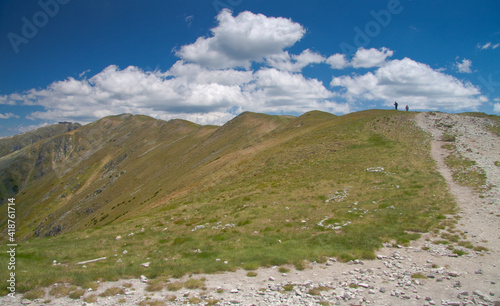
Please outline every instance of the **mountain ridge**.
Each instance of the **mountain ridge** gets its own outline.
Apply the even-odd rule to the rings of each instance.
[[[244,113],[222,126],[202,126],[183,120],[162,121],[145,116],[129,115],[107,117],[73,131],[35,143],[0,159],[1,188],[7,189],[9,174],[19,185],[16,196],[16,239],[24,246],[20,250],[20,262],[31,271],[32,279],[18,279],[25,286],[31,287],[69,280],[79,285],[104,277],[108,280],[139,276],[145,273],[148,278],[232,270],[240,267],[251,269],[261,266],[292,264],[301,267],[304,261],[322,261],[326,257],[335,257],[342,261],[375,257],[375,251],[385,243],[406,245],[424,233],[446,226],[452,221],[444,217],[454,213],[454,202],[429,153],[431,138],[416,125],[414,112],[400,112],[393,110],[368,110],[340,116],[312,111],[297,117]],[[91,258],[107,257],[107,261],[89,265],[85,272],[72,264]],[[63,266],[52,268],[50,277],[46,264],[54,260],[61,262]],[[143,271],[140,265],[149,261],[155,269]],[[5,214],[0,219],[0,227],[7,230]],[[115,253],[123,262],[114,263]]]

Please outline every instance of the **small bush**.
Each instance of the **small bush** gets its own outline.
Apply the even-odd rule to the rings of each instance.
[[[247,273],[247,277],[256,277],[258,274],[255,272],[251,271]]]
[[[100,297],[104,297],[115,296],[121,294],[125,294],[125,293],[122,288],[116,287],[112,287],[107,289],[103,293],[99,294]]]
[[[286,284],[288,285],[283,286],[284,291],[292,291],[294,287],[294,285],[290,284]]]
[[[453,135],[446,133],[444,133],[442,137],[442,141],[447,142],[454,142],[456,141],[456,137]]]
[[[84,302],[89,303],[93,303],[97,302],[97,295],[95,294],[91,294],[93,295],[88,296],[83,299]]]
[[[279,270],[280,273],[289,273],[290,271],[290,269],[284,267],[280,267]]]
[[[92,291],[96,291],[99,287],[100,284],[96,282],[86,282],[82,287],[82,288],[87,289],[92,289]]]
[[[183,285],[183,283],[181,282],[171,282],[173,283],[168,283],[166,286],[167,290],[170,291],[177,291],[181,289],[182,289]]]
[[[23,295],[23,298],[27,299],[32,301],[36,299],[42,299],[45,295],[45,291],[42,289],[34,289],[27,292]]]
[[[412,273],[412,278],[415,279],[427,279],[427,276],[423,275],[425,274],[419,273],[414,273],[413,275]]]
[[[468,253],[462,250],[456,249],[455,250],[454,248],[453,253],[459,256],[462,256],[468,254]]]
[[[207,301],[206,299],[207,305],[208,306],[213,306],[217,305],[220,301],[221,300],[212,299],[208,299]]]
[[[489,251],[489,249],[485,247],[481,246],[477,246],[473,248],[474,250],[474,251],[478,252],[485,251]]]
[[[57,298],[68,296],[71,290],[70,289],[70,288],[63,285],[59,285],[54,287],[49,291],[49,294]]]
[[[85,291],[82,289],[78,289],[76,290],[75,290],[69,294],[69,297],[72,299],[79,299],[84,295]]]
[[[192,304],[199,304],[203,301],[200,298],[196,297],[191,297],[193,298],[189,298],[189,303]]]
[[[296,269],[296,270],[301,271],[305,270],[308,266],[307,262],[305,261],[299,261],[294,264]]]
[[[189,279],[184,283],[184,287],[188,289],[200,289],[204,287],[205,285],[204,281],[200,279]]]
[[[313,295],[320,295],[321,293],[321,291],[326,291],[330,289],[331,288],[321,286],[316,288],[311,288],[308,292],[308,294]]]
[[[148,284],[148,285],[145,289],[146,291],[151,292],[161,291],[164,287],[163,283],[161,282],[155,282]]]

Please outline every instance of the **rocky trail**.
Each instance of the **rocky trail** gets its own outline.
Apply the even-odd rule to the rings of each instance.
[[[307,269],[298,271],[291,267],[286,270],[275,267],[258,269],[251,278],[244,269],[234,272],[210,275],[194,275],[193,278],[205,278],[204,289],[181,289],[177,291],[169,291],[165,288],[156,292],[146,291],[147,279],[139,279],[102,283],[95,292],[86,290],[84,298],[96,294],[95,305],[184,305],[195,304],[206,305],[218,301],[217,305],[500,305],[500,167],[496,165],[500,160],[500,138],[487,130],[487,126],[491,124],[488,119],[441,113],[421,113],[416,116],[416,124],[431,135],[432,155],[457,202],[459,218],[453,233],[459,233],[473,245],[485,247],[473,249],[456,244],[453,248],[464,253],[457,254],[446,245],[431,243],[438,238],[434,233],[426,234],[406,247],[387,245],[377,252],[377,260],[340,263],[333,258],[324,263],[311,263]],[[455,135],[455,147],[464,156],[475,161],[477,166],[486,172],[488,190],[481,195],[453,182],[451,173],[444,163],[444,158],[450,153],[442,147],[444,133]],[[87,304],[82,300],[73,300],[67,297],[55,298],[47,294],[44,299],[30,301],[19,295],[13,300],[7,297],[0,298],[0,304],[5,305],[31,304],[36,305],[77,305]],[[97,296],[109,288],[121,288],[124,294],[107,297]],[[186,281],[188,277],[174,281],[179,282]]]

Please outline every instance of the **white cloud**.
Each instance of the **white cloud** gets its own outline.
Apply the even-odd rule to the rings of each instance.
[[[210,70],[194,63],[186,63],[180,60],[166,72],[156,71],[144,71],[137,67],[130,66],[122,70],[112,64],[99,73],[87,79],[79,80],[72,78],[50,84],[47,88],[37,90],[33,89],[22,94],[3,96],[7,103],[11,97],[17,105],[34,106],[41,106],[44,110],[32,112],[27,118],[48,121],[77,121],[83,123],[91,122],[105,116],[123,113],[142,114],[165,120],[179,118],[202,124],[222,124],[244,110],[273,113],[300,113],[315,109],[339,113],[349,112],[348,104],[339,104],[333,101],[334,95],[319,80],[306,78],[302,74],[283,71],[273,68],[263,68],[257,71],[244,71],[232,69]]]
[[[490,42],[488,42],[484,44],[478,44],[477,47],[479,49],[485,50],[490,49],[495,49],[499,47],[500,47],[500,43],[494,44]]]
[[[498,103],[494,103],[493,105],[493,108],[494,112],[500,114],[500,98],[494,98],[493,101]]]
[[[478,44],[478,48],[483,49],[487,49],[491,46],[491,42],[489,42],[483,45]]]
[[[0,113],[0,119],[6,119],[15,118],[19,118],[19,116],[12,113],[6,113],[4,114]]]
[[[400,60],[393,60],[388,62],[374,72],[369,72],[363,75],[334,77],[331,82],[331,86],[344,88],[343,96],[350,101],[362,99],[369,100],[382,100],[388,107],[395,101],[401,104],[408,104],[413,109],[423,109],[453,111],[465,109],[475,109],[488,99],[481,95],[478,88],[469,83],[465,83],[449,75],[439,72],[424,64],[406,58]]]
[[[352,67],[357,68],[366,68],[379,67],[383,65],[388,57],[390,57],[393,55],[393,51],[388,49],[384,47],[379,50],[373,48],[369,49],[359,48],[355,54],[351,62]]]
[[[343,69],[347,67],[360,68],[367,68],[380,67],[385,63],[387,58],[392,56],[394,52],[388,48],[382,47],[384,48],[378,49],[373,48],[369,49],[359,48],[352,58],[351,62],[348,62],[344,54],[335,54],[329,57],[325,62],[330,65],[332,69]]]
[[[316,52],[306,49],[299,55],[289,55],[288,51],[280,54],[271,56],[266,59],[266,64],[277,69],[285,71],[299,72],[305,67],[311,64],[315,64],[324,62],[325,58],[320,54]]]
[[[86,75],[86,74],[90,72],[90,69],[88,69],[84,71],[79,74],[80,79],[81,78]]]
[[[250,82],[253,78],[253,71],[244,71],[232,69],[214,70],[209,70],[200,66],[199,64],[187,63],[181,60],[174,64],[166,74],[166,75],[175,77],[177,81],[181,81],[187,83],[209,84],[214,83],[227,86],[238,85]]]
[[[256,14],[246,11],[241,13],[237,16],[233,18],[231,10],[223,9],[217,17],[219,25],[211,30],[212,36],[207,38],[203,37],[198,38],[195,43],[181,47],[175,54],[185,61],[197,63],[205,67],[213,69],[217,69],[241,67],[248,69],[253,61],[261,61],[266,57],[281,54],[284,49],[293,45],[302,38],[305,33],[305,29],[299,24],[285,18],[279,17],[270,17],[260,14]]]
[[[332,69],[342,69],[346,68],[349,64],[347,60],[346,61],[346,56],[343,54],[335,54],[331,56],[326,60],[327,65],[328,63]]]
[[[306,79],[303,75],[280,71],[271,67],[270,69],[262,69],[255,73],[255,81],[247,85],[245,90],[250,97],[251,104],[250,110],[261,112],[296,112],[301,113],[313,109],[335,112],[345,112],[346,106],[330,101],[334,94],[325,88],[321,82],[315,79]]]
[[[470,60],[464,58],[462,61],[463,62],[456,62],[455,64],[459,72],[464,73],[472,73],[471,67],[472,63]]]

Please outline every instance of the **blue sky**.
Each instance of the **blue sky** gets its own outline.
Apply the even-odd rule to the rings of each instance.
[[[413,110],[437,110],[451,112],[477,111],[500,115],[500,1],[445,1],[387,0],[379,1],[341,0],[275,1],[247,0],[36,0],[15,1],[0,0],[0,137],[24,132],[30,129],[60,121],[92,122],[104,116],[123,113],[143,114],[165,120],[180,118],[203,124],[222,124],[243,111],[297,115],[316,109],[338,114],[373,108],[392,108],[394,101]]]

